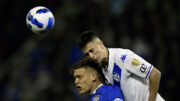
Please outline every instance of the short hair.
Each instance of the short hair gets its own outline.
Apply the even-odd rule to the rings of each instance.
[[[72,66],[71,74],[73,74],[76,69],[85,68],[86,69],[87,68],[91,68],[98,72],[100,70],[97,68],[100,68],[98,64],[99,63],[97,63],[93,60],[89,58],[84,57],[84,58],[76,63]]]
[[[87,44],[88,43],[94,39],[94,38],[98,38],[98,37],[95,32],[91,30],[87,30],[87,31],[82,32],[79,40],[78,45],[80,49],[83,49]]]
[[[76,64],[73,65],[71,70],[71,74],[73,75],[75,70],[78,69],[83,68],[88,69],[86,68],[91,68],[96,71],[97,71],[98,75],[97,73],[99,80],[103,83],[105,83],[105,79],[106,80],[102,72],[100,65],[93,60],[89,58],[85,58],[87,57],[84,58],[76,63]]]

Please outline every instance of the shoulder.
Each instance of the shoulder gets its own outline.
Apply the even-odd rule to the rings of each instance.
[[[109,85],[104,85],[103,87],[102,85],[102,90],[103,92],[101,98],[105,98],[101,101],[124,101],[123,95],[119,86]]]
[[[110,48],[108,49],[109,51],[109,56],[110,62],[115,62],[119,63],[119,60],[124,63],[128,56],[129,57],[133,57],[131,56],[135,54],[130,50],[129,49],[117,48]]]
[[[119,86],[109,85],[105,85],[101,87],[101,89],[103,96],[105,96],[109,98],[109,99],[116,98],[121,98],[122,96],[121,90]]]
[[[128,49],[118,48],[108,48],[109,53],[112,55],[118,56],[116,55],[120,54],[118,55],[128,54],[132,54],[133,52],[132,51]]]

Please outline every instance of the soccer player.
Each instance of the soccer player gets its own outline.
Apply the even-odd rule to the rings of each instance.
[[[89,100],[90,101],[124,101],[123,96],[121,92],[121,90],[119,86],[105,85],[101,82],[101,76],[98,72],[98,64],[89,59],[86,58],[78,62],[74,65],[73,64],[72,75],[74,76],[75,80],[75,84],[77,88],[78,89],[80,94],[88,93],[90,95]]]
[[[101,39],[97,36],[95,32],[91,31],[85,31],[81,36],[78,44],[80,48],[85,55],[87,57],[92,59],[101,65],[103,73],[107,80],[107,81],[113,85],[118,85],[121,89],[124,96],[125,101],[164,101],[164,99],[160,96],[158,92],[161,75],[160,71],[156,69],[153,65],[149,63],[139,56],[130,50],[126,49],[118,48],[106,48]]]

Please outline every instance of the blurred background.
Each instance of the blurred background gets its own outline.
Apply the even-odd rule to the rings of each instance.
[[[99,35],[102,39],[107,47],[118,47],[130,49],[151,63],[162,72],[162,76],[159,91],[162,97],[166,99],[166,101],[173,101],[178,98],[179,78],[180,69],[179,65],[180,61],[179,54],[180,49],[178,42],[180,31],[178,27],[180,24],[180,0],[104,0],[0,0],[0,17],[1,21],[0,28],[0,101],[87,101],[87,96],[80,96],[75,88],[69,71],[72,64],[79,60],[83,56],[76,44],[76,42],[80,33],[88,29],[92,29],[96,30],[100,33]],[[50,9],[53,13],[55,17],[55,24],[53,29],[49,32],[43,35],[35,35],[27,28],[25,20],[29,10],[36,6],[44,6]]]

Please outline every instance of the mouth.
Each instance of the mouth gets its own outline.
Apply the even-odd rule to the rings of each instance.
[[[80,86],[76,86],[76,88],[80,91],[82,88]]]
[[[97,63],[99,63],[99,58],[96,58],[95,61]]]

